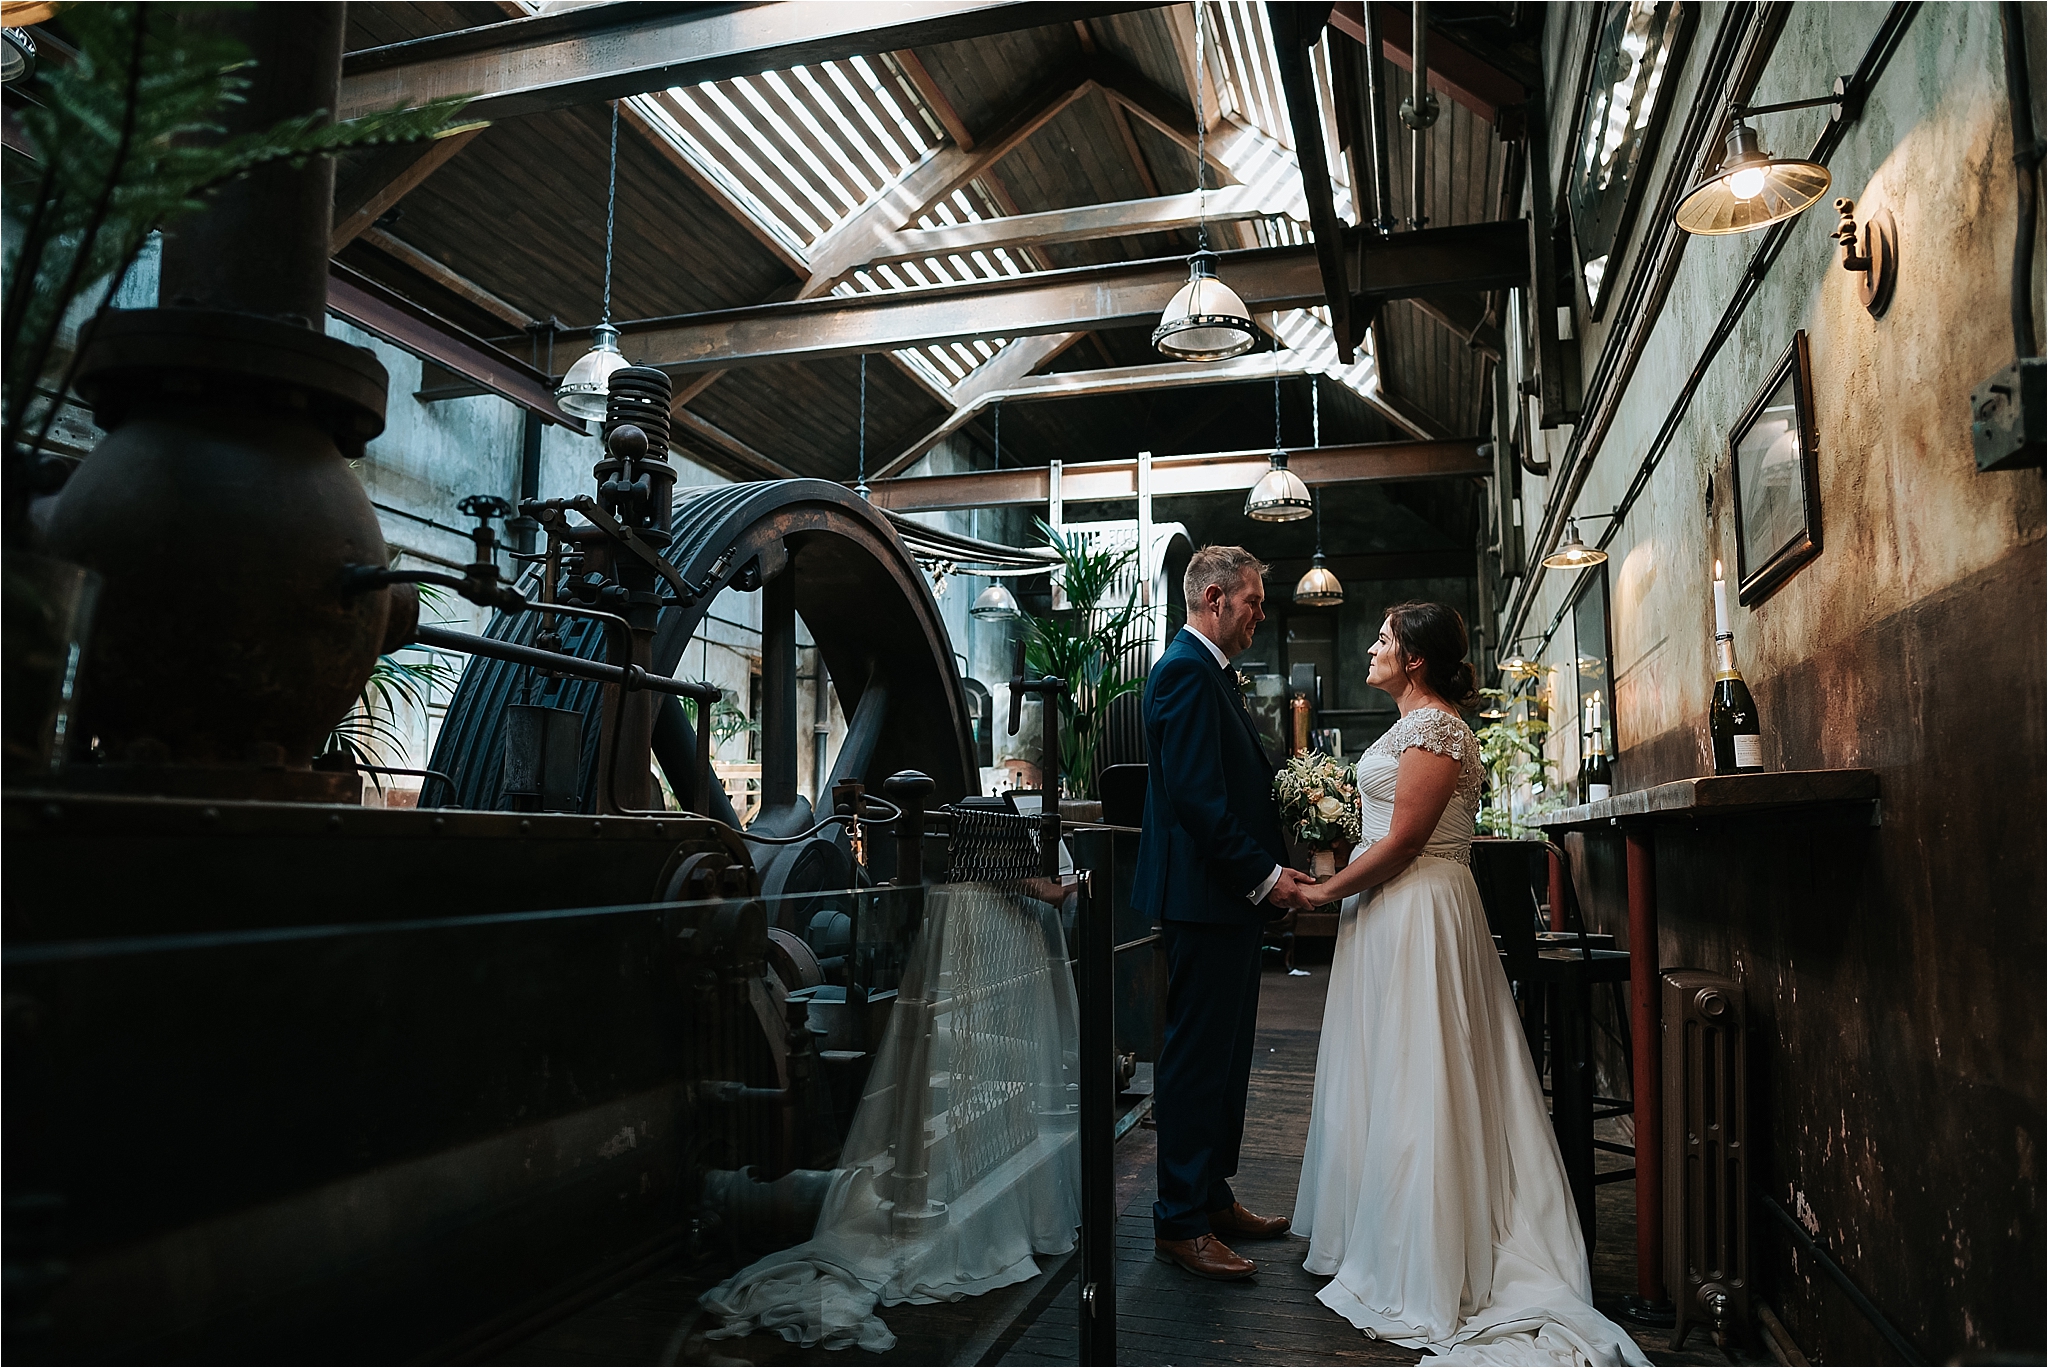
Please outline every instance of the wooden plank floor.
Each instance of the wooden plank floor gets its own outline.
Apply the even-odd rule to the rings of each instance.
[[[1118,1319],[1119,1363],[1133,1364],[1417,1363],[1421,1354],[1368,1339],[1314,1299],[1325,1280],[1301,1269],[1307,1242],[1297,1239],[1244,1244],[1237,1249],[1261,1268],[1255,1279],[1230,1285],[1206,1282],[1154,1259],[1152,1219],[1156,1149],[1154,1132],[1142,1126],[1119,1146]],[[1254,1057],[1240,1176],[1232,1183],[1241,1201],[1260,1214],[1288,1214],[1295,1200],[1311,1095],[1328,966],[1311,965],[1309,977],[1290,977],[1276,966],[1262,980],[1259,1036]],[[999,1363],[1032,1365],[1076,1363],[1077,1301],[1070,1288],[1014,1339]]]
[[[1069,1364],[1077,1362],[1075,1255],[1045,1261],[1044,1272],[1029,1283],[953,1304],[886,1308],[880,1313],[899,1341],[887,1354],[800,1348],[766,1333],[720,1342],[702,1340],[695,1299],[724,1273],[723,1265],[668,1264],[494,1357],[507,1364],[752,1363],[768,1365]],[[1129,1364],[1416,1363],[1422,1354],[1369,1340],[1314,1299],[1324,1281],[1300,1268],[1306,1242],[1294,1239],[1246,1245],[1239,1250],[1261,1266],[1257,1278],[1243,1284],[1209,1284],[1153,1259],[1151,1217],[1157,1147],[1148,1123],[1134,1128],[1117,1147],[1119,1362]],[[1309,977],[1290,977],[1275,964],[1264,977],[1239,1195],[1255,1212],[1283,1214],[1292,1209],[1308,1117],[1328,965],[1311,964]],[[1592,1262],[1596,1302],[1612,1317],[1635,1284],[1633,1187],[1625,1182],[1601,1186],[1597,1200],[1599,1231]],[[1698,1333],[1680,1354],[1666,1350],[1667,1335],[1638,1330],[1637,1339],[1654,1364],[1741,1365],[1759,1360],[1725,1356]],[[1603,1154],[1603,1168],[1627,1162]]]

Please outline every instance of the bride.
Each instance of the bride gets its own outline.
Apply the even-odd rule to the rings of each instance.
[[[1634,1341],[1592,1307],[1587,1252],[1537,1078],[1468,864],[1482,777],[1478,743],[1453,706],[1473,693],[1465,625],[1454,609],[1412,602],[1389,609],[1373,651],[1367,682],[1393,696],[1402,715],[1357,765],[1364,839],[1349,865],[1312,892],[1319,902],[1343,900],[1294,1223],[1309,1240],[1307,1271],[1333,1276],[1318,1298],[1368,1335],[1446,1355],[1440,1362],[1646,1364]]]

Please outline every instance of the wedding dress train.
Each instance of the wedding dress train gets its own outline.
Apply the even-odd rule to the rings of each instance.
[[[1461,781],[1423,853],[1406,871],[1342,905],[1293,1228],[1309,1238],[1308,1271],[1333,1277],[1318,1298],[1369,1335],[1440,1354],[1444,1363],[1645,1364],[1635,1341],[1592,1307],[1587,1253],[1540,1087],[1469,867],[1481,774],[1477,742],[1461,721],[1435,709],[1416,709],[1370,748],[1357,768],[1367,843],[1389,830],[1399,756],[1413,745],[1461,760]]]

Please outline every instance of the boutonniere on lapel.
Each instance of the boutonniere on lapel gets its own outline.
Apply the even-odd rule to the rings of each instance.
[[[1234,669],[1230,672],[1235,683],[1241,708],[1250,716],[1249,698],[1255,682],[1252,676]]]

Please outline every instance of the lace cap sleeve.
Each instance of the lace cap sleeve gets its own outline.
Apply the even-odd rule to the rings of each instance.
[[[1474,738],[1462,720],[1433,708],[1420,708],[1410,713],[1399,723],[1402,734],[1397,742],[1400,749],[1418,747],[1462,762]]]

